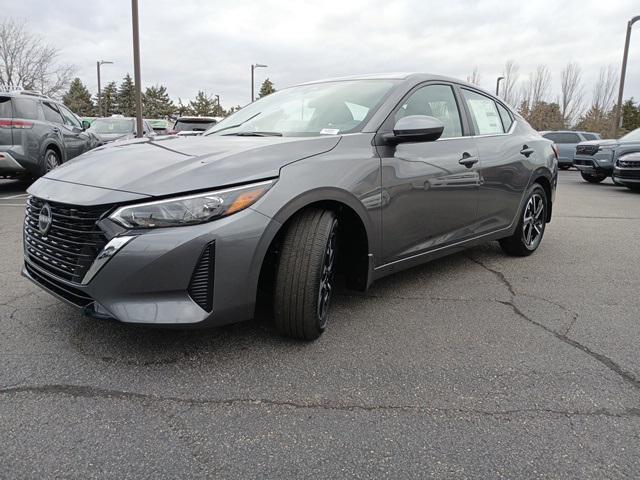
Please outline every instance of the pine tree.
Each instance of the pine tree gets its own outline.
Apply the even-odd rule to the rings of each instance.
[[[158,118],[165,117],[173,113],[176,108],[167,93],[166,87],[159,85],[148,87],[145,91],[143,108],[144,116],[150,118]]]
[[[117,86],[116,82],[110,82],[102,89],[101,93],[102,115],[105,116],[110,116],[114,114],[121,113],[118,106],[117,91]],[[98,104],[96,96],[96,106]],[[99,111],[98,109],[95,110]]]
[[[63,97],[63,103],[76,114],[82,116],[93,116],[95,109],[89,91],[79,78],[76,77],[71,83],[68,92]]]
[[[217,108],[217,104],[216,99],[202,91],[198,91],[197,95],[195,100],[189,102],[189,106],[192,111],[194,115],[203,116],[214,116],[216,112]]]
[[[120,113],[127,117],[134,117],[136,114],[135,91],[135,86],[131,77],[130,74],[127,73],[119,87],[117,94],[117,102]]]
[[[186,116],[193,115],[193,111],[189,103],[185,105],[179,97],[178,102],[178,103],[175,109],[175,112],[180,116]]]
[[[622,126],[624,130],[628,132],[640,127],[640,104],[636,105],[633,98],[632,98],[623,103],[622,114]]]
[[[272,93],[276,92],[273,82],[271,82],[269,78],[266,78],[262,84],[259,93],[259,98],[261,98]]]

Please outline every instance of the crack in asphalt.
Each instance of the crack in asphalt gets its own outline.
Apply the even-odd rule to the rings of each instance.
[[[640,389],[640,380],[631,372],[624,369],[612,359],[602,354],[595,351],[575,340],[567,336],[569,331],[575,322],[577,317],[571,322],[565,333],[561,333],[527,316],[514,302],[515,298],[519,295],[503,273],[490,267],[483,262],[477,259],[467,255],[470,260],[491,272],[507,287],[512,297],[510,301],[498,301],[502,304],[511,308],[515,314],[530,323],[542,329],[546,332],[552,335],[562,342],[587,354],[610,370],[618,375],[627,383],[637,389]]]
[[[565,410],[546,408],[530,408],[499,410],[491,410],[429,407],[421,405],[374,405],[333,402],[297,402],[285,400],[276,400],[261,398],[235,398],[217,399],[176,397],[117,390],[84,385],[60,384],[47,384],[43,385],[25,385],[4,387],[0,388],[0,396],[13,395],[24,393],[70,396],[76,398],[95,398],[160,403],[164,402],[175,403],[190,406],[223,406],[246,405],[253,406],[286,407],[297,409],[316,409],[355,412],[398,411],[422,413],[427,414],[502,416],[521,414],[548,414],[564,416],[599,416],[621,418],[633,418],[640,417],[640,407],[633,407],[617,412],[604,409],[586,410]]]

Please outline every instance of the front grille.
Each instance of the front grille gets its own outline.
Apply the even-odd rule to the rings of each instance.
[[[93,302],[92,298],[84,292],[78,289],[65,284],[52,277],[44,275],[38,270],[28,263],[25,262],[25,267],[31,278],[43,287],[52,292],[65,299],[76,306],[84,308]]]
[[[579,154],[589,155],[593,155],[598,152],[599,147],[598,145],[578,145],[576,148],[576,153]]]
[[[202,308],[207,312],[211,312],[213,308],[213,283],[215,263],[215,242],[211,242],[205,247],[195,268],[189,285],[188,292],[192,299]]]
[[[640,168],[640,160],[624,160],[620,159],[617,163],[620,168]]]
[[[624,169],[620,170],[616,170],[615,176],[623,179],[625,178],[634,179],[640,179],[640,170],[629,170]]]
[[[588,166],[592,166],[593,167],[594,165],[593,161],[589,160],[574,159],[573,164],[574,162],[574,165]]]
[[[52,202],[47,202],[35,197],[30,197],[27,205],[24,226],[25,255],[27,260],[43,271],[58,278],[79,284],[97,255],[107,242],[103,232],[98,227],[96,223],[109,207],[81,207]],[[38,225],[38,217],[45,203],[49,204],[52,220],[51,226],[46,235],[42,234]]]

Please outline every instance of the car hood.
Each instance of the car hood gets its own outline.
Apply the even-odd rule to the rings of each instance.
[[[203,190],[279,176],[279,169],[290,163],[329,151],[335,147],[340,140],[340,136],[332,136],[305,138],[295,137],[237,137],[231,136],[181,137],[174,136],[161,139],[137,139],[112,144],[90,151],[50,172],[42,178],[150,196],[162,196],[191,191]]]
[[[98,137],[102,142],[109,142],[121,139],[125,139],[130,138],[134,135],[130,133],[121,134],[119,133],[106,134],[100,133],[94,133],[94,135]]]
[[[602,139],[598,140],[593,140],[580,142],[578,145],[586,145],[605,146],[614,146],[618,144],[618,141],[614,139]]]

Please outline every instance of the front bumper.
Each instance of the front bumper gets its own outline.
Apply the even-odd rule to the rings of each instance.
[[[636,168],[623,168],[615,167],[613,171],[613,179],[617,182],[626,186],[630,186],[635,187],[640,186],[640,169]]]
[[[610,159],[598,158],[595,156],[588,156],[576,154],[573,161],[573,166],[585,174],[603,174],[609,176],[613,173],[613,164]]]
[[[279,223],[249,208],[229,217],[201,225],[126,233],[135,236],[116,252],[85,285],[64,280],[44,270],[26,255],[23,275],[57,297],[95,317],[110,318],[129,323],[182,326],[216,326],[250,319],[254,313],[257,287],[262,261],[268,245],[265,241],[265,233],[278,231]],[[213,298],[211,311],[204,310],[190,294],[189,290],[193,275],[204,250],[211,244],[215,244],[215,257],[212,280]]]

